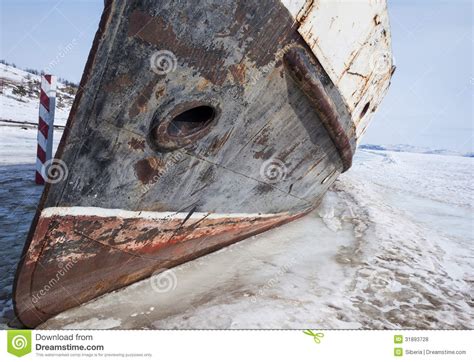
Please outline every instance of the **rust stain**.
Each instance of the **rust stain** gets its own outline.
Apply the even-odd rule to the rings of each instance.
[[[116,77],[112,82],[110,82],[104,86],[104,89],[109,92],[117,92],[123,89],[124,88],[129,87],[132,83],[132,79],[128,73]]]
[[[301,12],[300,11],[301,15],[299,13],[298,16],[298,20],[301,24],[304,23],[312,11],[315,5],[315,1],[313,0],[307,0],[305,5]]]
[[[292,176],[296,171],[300,169],[300,168],[304,163],[308,163],[312,161],[313,159],[312,155],[311,154],[307,154],[306,156],[299,160],[293,168],[289,171],[288,176]]]
[[[172,20],[157,16],[153,16],[141,10],[134,10],[129,17],[128,32],[129,37],[154,46],[158,49],[172,49],[177,59],[179,64],[184,64],[197,71],[200,75],[216,85],[221,85],[225,83],[229,76],[241,83],[245,82],[247,69],[245,65],[239,63],[226,65],[225,59],[229,58],[229,50],[222,46],[214,46],[210,48],[206,45],[190,42],[182,31],[178,31],[179,26],[171,23]],[[262,17],[249,17],[249,13],[255,12],[254,3],[238,2],[230,20],[230,26],[222,37],[237,41],[238,47],[245,51],[247,59],[253,62],[256,67],[262,67],[274,60],[274,56],[292,33],[297,41],[296,26],[286,11],[273,7]],[[262,25],[266,27],[266,36],[261,36]]]
[[[378,14],[376,14],[373,18],[373,19],[375,26],[377,26],[381,24],[381,22]]]
[[[147,276],[159,268],[174,266],[299,217],[305,212],[295,215],[277,215],[271,218],[257,217],[253,218],[191,219],[186,224],[177,219],[146,219],[90,216],[58,216],[47,219],[37,216],[33,225],[26,260],[19,273],[15,295],[18,315],[29,326],[36,326],[41,320],[111,290],[119,288]],[[270,64],[264,75],[266,80],[276,79],[282,76],[283,69],[270,71],[281,66],[281,59],[274,64],[276,52],[290,43],[304,45],[288,12],[276,3],[270,8],[263,4],[256,9],[256,2],[238,2],[231,8],[236,11],[226,19],[226,33],[219,42],[189,41],[189,32],[183,32],[179,25],[189,21],[184,13],[175,17],[151,16],[156,7],[149,6],[150,14],[125,6],[126,14],[117,11],[117,16],[126,15],[119,28],[101,38],[106,40],[118,33],[130,36],[121,43],[147,54],[162,49],[171,49],[176,56],[180,67],[186,66],[195,79],[201,79],[196,85],[196,90],[219,92],[226,88],[213,85],[225,84],[238,88],[231,82],[244,83],[249,77],[249,69],[259,71],[259,67]],[[164,83],[177,75],[159,75],[144,73],[139,91],[126,100],[125,112],[132,118],[150,110],[148,104],[162,103],[161,99],[166,93]],[[32,293],[36,292],[57,273],[59,259],[75,256],[79,263],[61,282],[61,288],[68,288],[69,293],[64,293],[59,287],[37,306],[31,306]],[[143,185],[157,182],[165,170],[165,158],[141,156],[133,168],[137,178]],[[153,196],[146,204],[142,199],[123,208],[138,210],[163,211],[175,210],[184,205],[182,200],[173,200],[173,207],[160,202],[160,189],[155,195],[147,195],[142,198]],[[215,179],[214,171],[209,167],[204,173],[199,160],[189,160],[189,167],[175,172],[175,178],[180,179],[179,172],[199,171],[202,188],[195,187],[197,193]],[[223,149],[234,131],[218,129],[213,140],[207,139],[203,147],[216,153]],[[273,133],[256,133],[257,157],[267,158],[275,153],[265,147],[273,144]],[[131,81],[128,74],[118,76],[110,75],[111,82],[102,89],[114,92],[124,89]],[[145,141],[138,137],[125,139],[131,149],[144,151]],[[226,65],[235,54],[235,48],[226,51],[227,44],[237,45],[247,64],[238,58],[235,64]],[[251,191],[256,194],[271,192],[276,187],[263,183]],[[329,121],[336,143],[342,145],[343,138]],[[324,103],[317,111],[331,119],[331,110]],[[306,3],[306,17],[310,13],[316,2],[312,0]],[[314,155],[308,155],[300,161],[301,167]],[[265,95],[265,103],[273,93],[273,89]],[[181,93],[169,94],[179,100]],[[253,84],[242,84],[251,91]],[[162,194],[171,188],[164,187]],[[130,153],[125,144],[125,153]],[[144,206],[136,205],[143,201]]]
[[[307,170],[298,180],[300,180],[304,178],[318,166],[323,160],[324,159],[319,159],[313,163]]]
[[[158,99],[159,99],[165,94],[165,90],[166,90],[164,86],[161,86],[163,87],[159,87],[156,91],[155,94],[155,98]]]
[[[221,136],[216,136],[207,150],[206,154],[208,155],[217,153],[225,144],[229,139],[233,131],[233,127],[223,135]]]
[[[245,63],[240,63],[242,64],[235,64],[231,66],[230,65],[230,70],[231,74],[234,79],[234,81],[239,83],[243,83],[245,82],[246,74],[247,69]]]
[[[353,72],[349,70],[347,70],[347,73],[353,75],[361,77],[365,79],[368,78],[362,74],[361,74],[357,72]]]
[[[176,34],[172,25],[168,23],[161,17],[154,17],[140,10],[134,10],[130,17],[128,32],[129,37],[135,38],[163,49],[172,49],[179,62],[183,61],[196,69],[213,83],[217,84],[221,84],[225,81],[226,75],[224,64],[227,54],[222,50],[216,50],[210,53],[208,49],[192,46],[191,42],[187,41]]]
[[[264,146],[268,144],[269,140],[269,135],[267,130],[263,128],[256,138],[254,143],[259,145],[263,145]]]
[[[291,146],[284,150],[280,152],[280,153],[277,158],[282,161],[285,162],[287,158],[290,154],[294,152],[294,151],[299,145],[300,144],[296,142],[291,145]]]
[[[145,140],[140,140],[134,137],[132,137],[128,144],[130,147],[131,148],[135,150],[139,150],[144,151],[145,147]]]
[[[73,307],[109,291],[118,289],[152,274],[154,270],[161,268],[169,268],[219,249],[240,240],[291,221],[306,214],[309,210],[296,214],[281,214],[269,217],[207,219],[209,218],[192,219],[184,227],[181,219],[151,219],[87,216],[54,216],[40,219],[39,223],[46,227],[47,235],[38,235],[31,242],[44,251],[31,261],[32,254],[28,254],[27,266],[22,271],[16,293],[17,301],[21,301],[17,311],[23,323],[30,327],[34,327],[57,313]],[[47,283],[57,276],[59,266],[57,260],[66,252],[75,253],[76,258],[70,269],[54,286]],[[58,233],[66,236],[68,243],[59,243],[57,238],[47,237],[53,233]],[[51,291],[36,299],[45,285],[50,285]],[[35,273],[35,265],[40,262],[42,266],[40,273]],[[45,252],[44,245],[50,245],[50,250]],[[112,228],[117,232],[111,233]]]
[[[210,84],[209,80],[208,80],[204,78],[198,82],[197,87],[196,85],[197,90],[202,91],[206,89]]]
[[[90,216],[54,216],[45,220],[51,229],[53,224],[59,225],[59,233],[67,235],[68,249],[73,249],[82,254],[81,259],[95,258],[96,243],[133,254],[142,257],[154,254],[167,246],[207,236],[220,234],[232,230],[236,231],[252,227],[274,224],[278,220],[288,219],[289,215],[283,214],[272,217],[232,218],[209,219],[201,218],[199,222],[191,221],[184,225],[182,219],[176,218],[150,219]],[[57,238],[51,238],[49,246],[57,252],[60,248]],[[51,253],[42,253],[44,265],[49,265],[51,261],[47,257],[54,258]],[[85,248],[84,237],[94,241]]]
[[[136,98],[129,110],[129,114],[130,118],[133,118],[139,114],[147,110],[147,104],[153,92],[156,82],[157,81],[154,79],[147,84]]]
[[[156,183],[161,175],[162,171],[160,168],[163,166],[163,162],[161,160],[154,157],[150,157],[145,159],[144,159],[137,162],[134,167],[137,178],[144,184],[149,184]]]
[[[257,159],[265,159],[265,160],[269,159],[273,156],[274,152],[274,149],[272,148],[268,148],[254,153],[254,158]]]

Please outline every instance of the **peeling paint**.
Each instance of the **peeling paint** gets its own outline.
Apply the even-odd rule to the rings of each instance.
[[[56,157],[70,166],[67,180],[46,187],[29,235],[16,276],[14,296],[15,309],[20,320],[31,327],[66,309],[151,275],[155,270],[174,266],[300,217],[316,206],[339,174],[350,166],[357,138],[362,134],[372,113],[386,92],[394,67],[385,73],[372,70],[367,63],[375,51],[389,51],[390,35],[384,2],[363,3],[353,11],[334,11],[347,2],[332,5],[326,1],[295,0],[203,1],[201,8],[190,2],[145,1],[108,1],[81,83],[71,114]],[[189,109],[204,105],[215,109],[215,117],[198,132],[174,138],[167,132],[173,119]],[[126,210],[131,213],[166,212],[190,215],[187,219],[155,219],[92,215],[47,215],[46,209],[76,207]],[[67,261],[78,260],[57,288],[36,304],[31,298],[58,269],[58,261]],[[176,71],[158,75],[150,67],[150,56],[165,49],[176,57]],[[286,170],[277,184],[266,179],[261,167],[274,160]],[[209,214],[240,214],[234,217],[213,218]],[[182,129],[193,129],[185,124]]]

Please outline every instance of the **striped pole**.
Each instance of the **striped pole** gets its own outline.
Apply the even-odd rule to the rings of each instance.
[[[52,159],[53,137],[53,132],[56,96],[56,77],[52,75],[42,75],[41,80],[41,86],[39,112],[39,118],[37,138],[37,154],[35,178],[36,185],[44,185],[46,177],[45,175],[46,171],[45,166],[48,161]]]

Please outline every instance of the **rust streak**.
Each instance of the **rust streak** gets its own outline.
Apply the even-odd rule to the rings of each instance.
[[[323,86],[317,76],[313,74],[312,70],[314,66],[302,48],[295,48],[288,52],[284,57],[285,63],[292,77],[311,102],[319,117],[340,155],[343,166],[343,172],[348,170],[352,166],[353,150],[349,138],[342,126],[340,122],[340,117],[334,104],[326,92]]]
[[[309,16],[315,5],[315,1],[313,0],[307,0],[305,4],[303,9],[301,10],[302,14],[298,14],[298,20],[301,24],[305,22],[308,16]]]
[[[135,150],[139,150],[144,151],[145,147],[145,140],[140,140],[134,137],[132,137],[128,144],[130,147],[131,148]]]
[[[139,161],[135,164],[134,168],[138,179],[144,184],[149,184],[156,183],[160,177],[162,173],[161,169],[163,162],[155,157],[151,157]]]
[[[135,100],[135,101],[132,105],[129,110],[129,114],[130,118],[133,118],[147,109],[147,104],[153,92],[154,88],[156,84],[156,80],[154,79],[148,83],[143,89]]]

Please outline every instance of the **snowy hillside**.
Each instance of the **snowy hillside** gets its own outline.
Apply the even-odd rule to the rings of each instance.
[[[444,149],[431,149],[427,147],[422,147],[404,144],[386,145],[363,144],[359,146],[359,149],[381,151],[406,152],[413,153],[428,154],[449,155],[453,156],[474,157],[474,155],[472,152],[463,154],[458,152],[453,151]]]
[[[20,122],[28,122],[37,123],[39,103],[39,96],[41,77],[17,68],[0,63],[0,121],[5,120]],[[55,125],[65,125],[74,99],[74,96],[77,90],[75,87],[58,82],[55,121]]]

